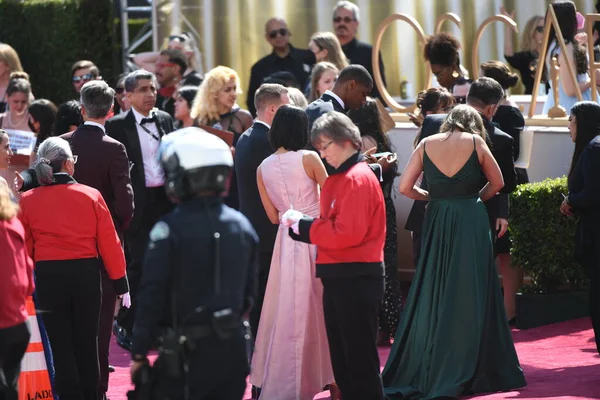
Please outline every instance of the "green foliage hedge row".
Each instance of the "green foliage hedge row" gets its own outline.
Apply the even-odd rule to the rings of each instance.
[[[573,259],[574,237],[576,226],[576,218],[563,216],[558,210],[563,200],[562,194],[568,194],[566,177],[554,179],[547,179],[541,182],[519,185],[511,197],[511,211],[510,232],[512,240],[512,250],[513,264],[521,266],[526,274],[532,278],[532,285],[523,290],[543,293],[554,292],[562,290],[579,289],[587,283],[583,270]]]
[[[114,17],[112,0],[0,0],[0,41],[9,44],[18,52],[24,69],[30,76],[35,98],[46,98],[58,104],[76,97],[70,81],[71,77],[70,68],[75,61],[87,59],[97,64],[104,79],[111,84],[121,71],[120,27]],[[130,38],[132,38],[145,22],[145,20],[130,20]],[[138,51],[150,50],[147,46]]]

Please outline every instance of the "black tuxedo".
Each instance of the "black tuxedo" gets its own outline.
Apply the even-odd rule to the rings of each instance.
[[[504,181],[504,185],[499,194],[485,202],[493,233],[496,233],[495,222],[497,218],[501,218],[508,219],[509,213],[509,195],[515,188],[517,182],[513,156],[513,138],[499,129],[492,123],[482,116],[488,136],[488,145],[501,170]],[[415,254],[415,265],[420,251],[420,236],[425,215],[425,211],[427,202],[418,200],[414,202],[406,222],[405,229],[409,230],[413,232],[413,250]],[[431,136],[439,132],[440,128],[446,117],[446,114],[428,115],[424,120],[421,131],[421,139]],[[427,190],[427,184],[424,178],[420,187]],[[487,182],[486,177],[482,175],[482,188]]]
[[[346,114],[345,108],[332,96],[326,93],[324,93],[320,98],[310,103],[306,109],[307,114],[309,122],[309,130],[311,130],[314,123],[319,117],[331,111],[335,111]]]
[[[277,234],[278,226],[270,221],[262,204],[258,190],[256,172],[261,162],[275,152],[268,141],[268,126],[256,121],[248,130],[241,135],[237,142],[234,163],[238,189],[239,203],[239,210],[249,219],[257,233],[260,243],[260,263],[258,291],[257,299],[250,313],[250,321],[254,337],[256,337],[262,307],[275,239]]]
[[[106,126],[107,133],[125,146],[129,159],[130,175],[134,193],[135,207],[133,218],[126,233],[126,241],[129,257],[127,269],[130,285],[132,301],[132,309],[122,308],[117,319],[119,323],[127,332],[131,332],[135,310],[137,292],[141,278],[143,260],[149,234],[157,220],[172,209],[173,205],[167,197],[163,187],[147,188],[145,180],[144,162],[135,117],[132,110],[126,113],[120,114],[107,121]],[[160,138],[174,130],[173,121],[168,113],[161,111],[155,111],[156,125]]]

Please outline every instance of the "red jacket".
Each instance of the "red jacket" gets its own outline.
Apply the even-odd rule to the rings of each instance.
[[[39,187],[23,193],[20,203],[21,209],[20,218],[25,230],[25,237],[29,254],[36,261],[66,260],[96,258],[100,256],[110,279],[117,281],[117,287],[123,288],[123,284],[126,284],[125,259],[110,213],[102,196],[98,190],[75,182],[68,174],[55,174],[57,184]],[[120,294],[125,293],[121,290],[116,291]]]
[[[26,299],[34,292],[33,263],[26,250],[24,234],[24,229],[20,221],[16,217],[6,221],[0,219],[0,329],[12,327],[24,323],[28,317],[26,309]]]
[[[372,170],[363,160],[362,155],[356,153],[345,162],[327,179],[321,192],[320,203],[320,217],[313,220],[309,218],[301,220],[299,226],[300,240],[317,245],[317,276],[323,278],[352,277],[366,275],[383,276],[383,255],[386,233],[386,217],[384,200],[380,185]]]

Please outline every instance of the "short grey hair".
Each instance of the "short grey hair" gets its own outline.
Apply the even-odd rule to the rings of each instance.
[[[335,15],[338,10],[338,9],[343,8],[349,10],[353,12],[354,19],[358,22],[360,19],[360,14],[359,7],[355,4],[349,1],[338,1],[338,2],[334,8],[333,13],[334,18],[336,16]]]
[[[43,141],[39,147],[37,154],[37,161],[34,169],[36,173],[37,179],[40,185],[44,186],[52,184],[54,180],[53,174],[60,172],[65,161],[74,157],[68,142],[64,139],[57,137],[50,137]]]
[[[310,137],[313,145],[317,144],[323,136],[330,138],[335,144],[340,144],[346,141],[350,141],[354,145],[356,149],[360,149],[362,144],[360,133],[358,128],[347,115],[336,111],[330,111],[323,115],[322,115],[314,122]]]
[[[114,104],[114,98],[115,92],[104,80],[93,80],[83,85],[80,92],[80,101],[88,117],[91,118],[97,119],[106,117]]]
[[[156,79],[155,75],[148,71],[143,69],[139,69],[129,73],[125,79],[125,84],[124,82],[126,92],[134,92],[138,85],[138,81],[143,80],[150,80],[156,84]]]

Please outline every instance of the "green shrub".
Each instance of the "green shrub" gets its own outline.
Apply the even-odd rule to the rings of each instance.
[[[525,274],[532,278],[532,286],[524,287],[524,291],[532,291],[538,293],[545,293],[573,289],[580,289],[587,283],[583,270],[574,260],[574,237],[576,226],[576,218],[563,216],[559,210],[564,194],[568,193],[566,177],[554,179],[547,179],[542,182],[519,185],[511,197],[511,210],[510,231],[512,242],[512,250],[513,264],[521,266]]]

